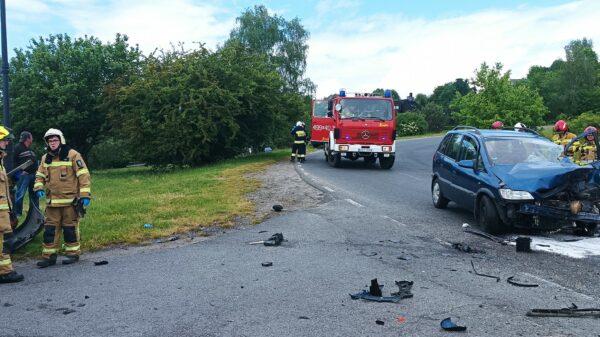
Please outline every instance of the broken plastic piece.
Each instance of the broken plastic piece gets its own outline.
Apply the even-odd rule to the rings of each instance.
[[[480,253],[485,254],[485,251],[483,250],[472,247],[466,244],[460,243],[453,243],[452,246],[452,248],[454,248],[460,251],[468,253]]]
[[[273,265],[273,263],[271,262],[263,262],[261,265],[264,267],[269,267]]]
[[[385,323],[385,322],[380,320],[376,320],[376,324],[379,325],[384,325]]]
[[[532,239],[528,237],[518,237],[516,240],[516,251],[519,252],[531,252],[530,243],[531,245]]]
[[[371,285],[369,289],[369,294],[375,296],[380,297],[382,296],[382,292],[381,290],[382,286],[379,286],[377,279],[373,279],[372,281],[371,279]]]
[[[407,298],[411,298],[414,296],[411,292],[412,287],[414,282],[412,281],[395,281],[395,284],[399,287],[399,291],[395,293],[391,293],[392,296],[398,297],[401,299]]]
[[[279,212],[283,210],[283,206],[278,204],[273,205],[272,207],[274,211]]]
[[[108,264],[108,261],[104,260],[102,261],[93,262],[95,263],[93,264],[97,266],[101,265],[105,265]]]
[[[440,327],[446,331],[466,331],[467,329],[467,327],[463,326],[458,326],[453,322],[452,321],[450,317],[448,317],[441,321],[440,325],[442,326]]]
[[[513,285],[521,287],[537,287],[540,285],[536,284],[532,284],[519,282],[514,280],[514,276],[510,276],[512,277],[507,278],[507,282]]]
[[[526,315],[532,317],[573,317],[578,318],[587,317],[600,318],[600,309],[594,308],[581,309],[573,308],[563,308],[561,309],[533,309],[529,311]]]
[[[471,263],[473,271],[469,271],[469,273],[472,273],[476,275],[484,277],[493,278],[498,282],[500,281],[500,278],[496,276],[488,275],[489,274],[478,273],[475,269],[473,262],[472,260]]]
[[[487,233],[470,227],[466,227],[468,228],[464,228],[464,232],[474,234],[480,236],[481,236],[497,243],[499,243],[503,245],[507,245],[508,241],[504,239]]]
[[[282,233],[275,233],[267,240],[265,240],[263,244],[266,246],[278,246],[282,243],[284,239]]]
[[[396,303],[405,298],[410,298],[414,295],[410,292],[412,287],[413,283],[412,281],[395,281],[396,285],[399,287],[399,291],[390,295],[392,296],[376,296],[368,291],[364,290],[362,292],[354,294],[350,294],[351,299],[361,299],[378,302],[389,302]],[[373,279],[370,289],[376,285],[381,290],[384,286],[377,283],[377,279]]]

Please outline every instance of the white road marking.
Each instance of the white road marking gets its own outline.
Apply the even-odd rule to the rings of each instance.
[[[323,188],[330,192],[334,192],[334,190],[326,186],[322,186]]]
[[[522,272],[522,274],[537,280],[558,288],[560,289],[569,291],[574,293],[587,300],[594,301],[596,299],[592,297],[578,292],[570,288],[565,287],[559,284],[545,279],[535,275],[524,272]]]
[[[345,199],[345,201],[347,201],[349,203],[358,207],[364,207],[364,206],[357,202],[351,199]]]
[[[403,223],[402,223],[397,220],[385,215],[382,216],[382,217],[395,223],[398,225],[403,227],[407,227],[407,225]]]

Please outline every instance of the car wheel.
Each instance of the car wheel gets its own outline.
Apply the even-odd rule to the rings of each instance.
[[[382,169],[391,169],[392,165],[393,166],[395,159],[394,155],[389,157],[380,157],[379,160],[379,164]]]
[[[497,209],[494,201],[490,198],[484,195],[479,202],[478,217],[478,222],[482,229],[491,234],[496,234],[502,232],[502,223],[500,218],[499,218]]]
[[[328,162],[330,166],[335,167],[339,167],[340,165],[341,160],[341,156],[338,152],[337,154],[329,154],[328,158]]]
[[[449,202],[449,199],[445,198],[442,193],[441,188],[437,179],[434,179],[433,181],[431,190],[432,194],[432,199],[434,207],[441,209],[446,208]]]

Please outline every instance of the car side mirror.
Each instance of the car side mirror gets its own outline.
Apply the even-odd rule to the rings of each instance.
[[[335,109],[337,112],[341,112],[342,110],[342,105],[338,103],[338,104],[335,105]]]
[[[475,165],[474,164],[474,160],[462,160],[458,162],[458,165],[461,167],[473,169]]]

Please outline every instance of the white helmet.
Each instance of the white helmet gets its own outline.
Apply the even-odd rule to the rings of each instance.
[[[527,127],[524,123],[518,122],[514,125],[515,131],[520,131],[520,129],[527,128]]]
[[[301,127],[299,126],[303,126],[303,123],[300,121],[299,120],[296,124],[296,126]]]
[[[66,144],[66,142],[65,138],[63,134],[60,130],[52,128],[49,128],[44,135],[44,139],[47,144],[48,142],[48,138],[51,136],[58,136],[60,139],[61,144]]]

